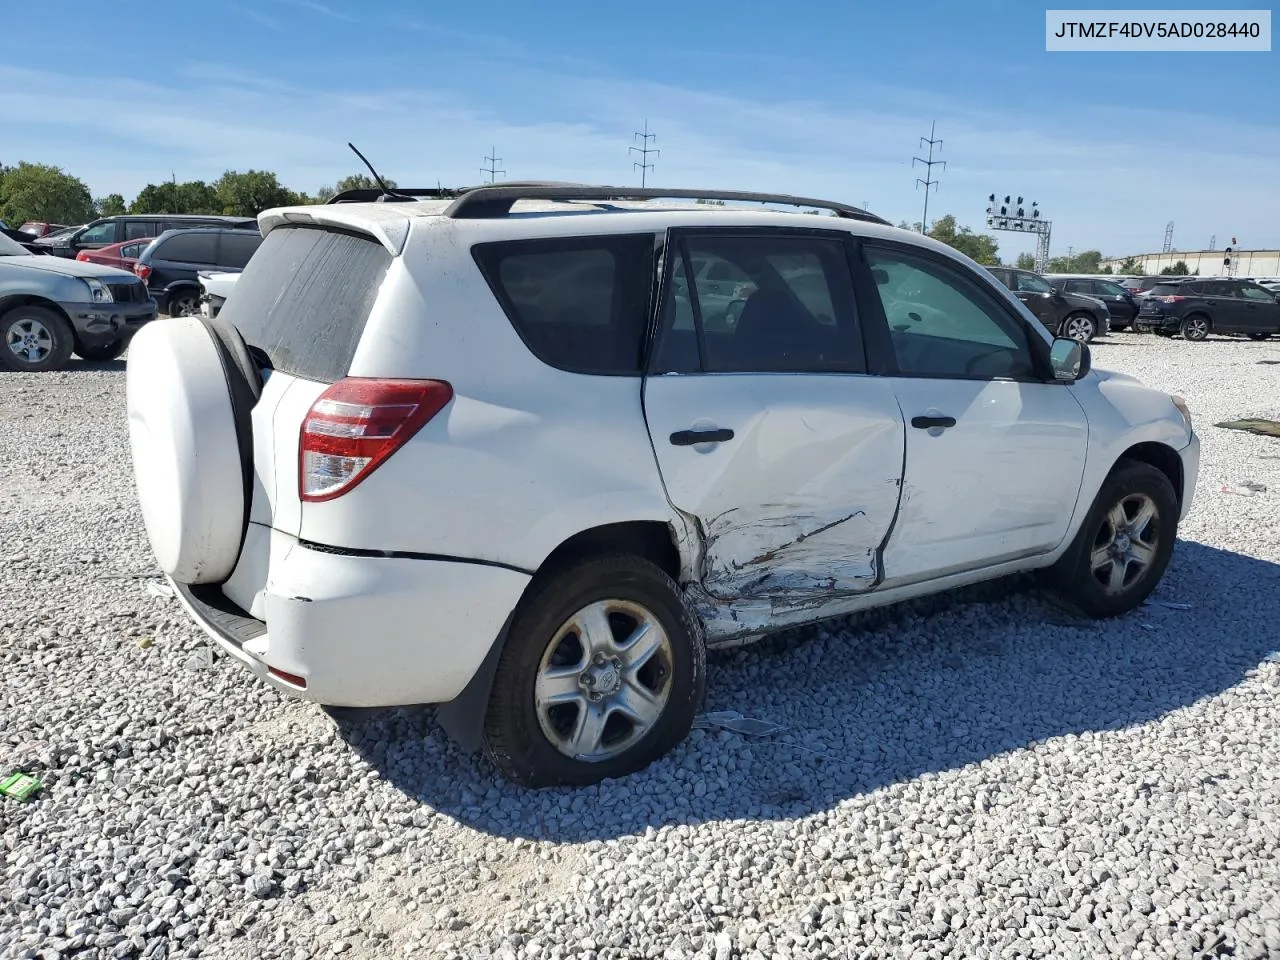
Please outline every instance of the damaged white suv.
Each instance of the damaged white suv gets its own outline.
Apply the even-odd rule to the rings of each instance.
[[[141,507],[154,552],[189,612],[223,648],[277,688],[331,706],[439,705],[443,725],[465,745],[483,745],[504,773],[528,785],[588,783],[638,770],[685,737],[703,694],[705,648],[739,643],[776,629],[1040,567],[1075,606],[1095,617],[1118,615],[1138,606],[1163,575],[1198,475],[1199,444],[1183,401],[1090,367],[1088,346],[1049,338],[1033,316],[984,270],[952,249],[844,205],[770,195],[510,183],[462,191],[356,192],[327,205],[271,210],[259,218],[265,239],[217,319],[191,317],[146,325],[128,358],[129,430]],[[822,219],[774,208],[783,203],[830,210]]]

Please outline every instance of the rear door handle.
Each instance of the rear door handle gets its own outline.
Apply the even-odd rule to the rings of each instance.
[[[957,422],[954,417],[942,416],[917,416],[912,418],[911,423],[912,427],[920,429],[943,428],[947,428],[954,427]]]
[[[670,444],[678,446],[689,446],[704,443],[715,443],[724,442],[732,439],[735,433],[730,429],[707,429],[705,430],[684,430],[675,432],[670,435]]]

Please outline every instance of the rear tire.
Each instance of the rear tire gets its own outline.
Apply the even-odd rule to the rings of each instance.
[[[1092,341],[1096,336],[1098,329],[1098,324],[1092,316],[1084,313],[1073,313],[1064,319],[1060,327],[1060,336],[1067,337],[1085,343]]]
[[[74,338],[70,325],[63,316],[48,308],[31,305],[23,305],[12,309],[0,318],[0,367],[17,372],[44,372],[62,369],[71,357],[74,345]]]
[[[1070,548],[1050,571],[1050,580],[1064,599],[1092,618],[1106,618],[1121,615],[1138,607],[1157,585],[1168,565],[1176,538],[1179,509],[1174,489],[1163,472],[1146,463],[1122,460],[1107,478]]]
[[[183,290],[171,295],[168,300],[166,311],[171,319],[185,316],[196,316],[199,312],[199,297],[197,293]]]
[[[77,343],[75,347],[75,354],[84,360],[91,362],[104,362],[116,359],[124,353],[128,345],[128,341],[122,337],[106,345],[92,346],[85,346]]]
[[[656,565],[639,557],[622,554],[591,558],[542,576],[520,603],[498,664],[485,717],[484,744],[488,756],[505,776],[525,786],[586,785],[636,772],[668,752],[687,735],[703,695],[705,683],[705,644],[701,623],[686,605],[678,585]]]
[[[1212,325],[1210,318],[1203,314],[1193,313],[1184,318],[1181,325],[1180,332],[1185,340],[1195,342],[1202,341],[1207,337]]]

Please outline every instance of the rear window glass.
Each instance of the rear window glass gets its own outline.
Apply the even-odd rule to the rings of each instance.
[[[218,257],[218,265],[233,268],[241,268],[245,267],[262,242],[261,234],[245,232],[230,232],[222,233]]]
[[[1151,288],[1150,294],[1156,296],[1175,295],[1186,291],[1181,284],[1169,284],[1158,284]]]
[[[393,256],[377,241],[345,233],[298,226],[274,229],[264,240],[238,280],[233,293],[219,315],[235,325],[249,345],[265,352],[275,370],[316,381],[331,383],[345,377]]]
[[[481,244],[473,248],[473,256],[508,317],[525,344],[542,362],[572,372],[617,375],[636,375],[640,372],[655,262],[653,233],[633,235],[551,239]]]
[[[160,259],[177,263],[205,264],[211,265],[216,262],[217,235],[213,233],[183,232],[165,239],[153,252],[152,259]]]

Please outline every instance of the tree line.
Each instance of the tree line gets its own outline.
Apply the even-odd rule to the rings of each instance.
[[[129,204],[118,192],[94,199],[86,183],[54,165],[22,162],[10,167],[0,164],[0,219],[14,227],[28,221],[78,225],[99,217],[127,214],[216,214],[250,217],[272,207],[328,202],[337,192],[377,186],[370,177],[360,174],[349,176],[330,186],[321,187],[314,195],[294,191],[280,183],[276,174],[268,171],[227,171],[214,182],[195,180],[180,183],[174,180],[146,185]]]

